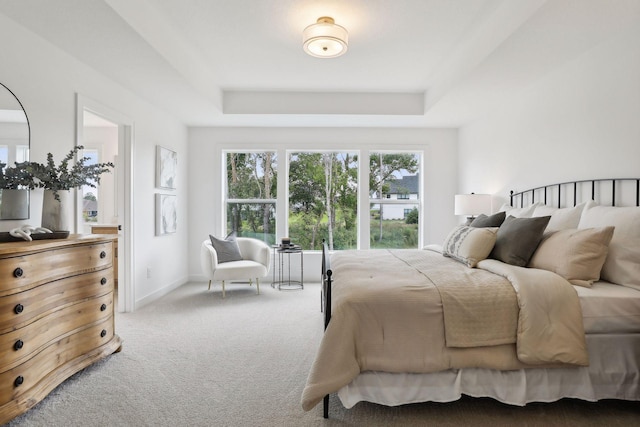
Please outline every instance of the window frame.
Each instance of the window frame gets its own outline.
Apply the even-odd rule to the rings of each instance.
[[[413,153],[419,155],[419,165],[417,173],[421,175],[418,199],[400,200],[383,199],[385,204],[405,204],[409,201],[416,205],[419,213],[418,230],[418,247],[422,247],[424,243],[425,221],[425,196],[427,184],[425,171],[425,157],[429,149],[428,145],[398,143],[393,150],[388,150],[388,144],[372,144],[370,148],[361,148],[363,144],[357,144],[352,145],[332,143],[328,144],[326,149],[311,148],[308,144],[284,143],[253,143],[250,148],[244,148],[251,143],[222,144],[219,149],[221,170],[219,175],[221,179],[220,186],[221,195],[220,220],[221,230],[226,230],[227,218],[227,202],[245,202],[245,199],[227,199],[227,188],[226,157],[228,152],[255,153],[274,152],[277,157],[277,199],[257,199],[259,203],[275,203],[276,234],[276,243],[282,236],[288,236],[289,217],[288,213],[289,199],[289,153],[310,152],[346,152],[358,154],[358,203],[357,250],[370,249],[370,212],[369,175],[370,153]],[[308,252],[320,252],[310,250]]]
[[[418,156],[418,169],[416,173],[423,179],[419,181],[418,197],[415,199],[410,198],[406,199],[397,198],[390,198],[390,194],[386,194],[387,197],[373,198],[369,196],[369,191],[366,192],[367,200],[367,235],[366,242],[363,240],[363,249],[370,249],[370,233],[371,219],[370,214],[371,206],[375,204],[382,205],[411,205],[417,208],[418,212],[418,241],[417,248],[423,247],[423,228],[424,220],[423,215],[424,209],[424,164],[425,150],[405,149],[399,148],[394,150],[384,149],[375,149],[367,150],[366,163],[369,167],[371,154],[375,154],[379,153],[386,154],[413,154]],[[369,182],[367,174],[367,191]]]
[[[245,199],[239,198],[228,198],[229,192],[227,170],[227,155],[231,153],[256,154],[271,152],[275,154],[277,175],[276,188],[276,194],[280,194],[280,165],[279,158],[280,154],[278,150],[266,148],[264,149],[253,149],[229,148],[221,150],[221,169],[222,175],[221,189],[222,201],[221,205],[222,209],[221,215],[222,219],[222,229],[225,236],[228,232],[227,227],[228,220],[227,209],[229,203],[242,204],[273,204],[274,208],[275,227],[274,234],[274,241],[278,240],[278,211],[279,207],[278,198],[263,198],[265,199],[249,198]]]
[[[285,236],[289,236],[289,180],[290,160],[292,154],[307,153],[315,153],[319,154],[330,153],[346,153],[355,155],[358,158],[357,163],[357,193],[358,195],[356,209],[358,213],[356,223],[356,248],[360,248],[360,232],[361,210],[361,206],[359,202],[359,197],[362,190],[360,184],[361,175],[360,173],[361,169],[360,150],[354,149],[343,149],[339,148],[331,149],[313,149],[302,148],[298,149],[286,149],[286,173],[285,177],[286,183],[286,192],[285,197],[286,201],[285,208],[286,212],[285,225]]]

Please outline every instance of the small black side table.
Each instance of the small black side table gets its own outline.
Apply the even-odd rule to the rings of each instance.
[[[274,252],[274,265],[272,287],[278,287],[279,290],[290,290],[303,289],[303,249],[299,246],[293,246],[284,247],[280,245],[272,245]],[[300,260],[300,280],[291,280],[291,254],[299,254]],[[288,268],[286,272],[284,271],[285,265],[285,258],[286,258]],[[276,281],[276,267],[278,267],[278,277]]]

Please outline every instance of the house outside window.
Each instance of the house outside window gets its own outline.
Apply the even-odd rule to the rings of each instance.
[[[370,248],[417,248],[419,243],[419,214],[421,183],[419,171],[420,167],[420,154],[409,152],[372,152],[369,157],[370,165]],[[407,221],[408,213],[415,210],[418,215],[417,221]]]

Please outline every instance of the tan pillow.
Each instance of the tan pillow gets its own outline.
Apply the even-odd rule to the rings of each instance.
[[[452,230],[444,242],[442,251],[443,255],[454,259],[465,264],[469,267],[475,267],[479,261],[486,259],[493,248],[496,240],[497,227],[478,228],[466,226],[458,226]]]
[[[608,226],[614,226],[615,228],[609,247],[609,251],[601,273],[602,279],[615,283],[640,290],[640,207],[616,207],[600,206],[591,200],[585,207],[578,227],[579,229]]]
[[[602,228],[578,229],[570,229],[558,231],[543,239],[529,262],[529,266],[554,272],[560,275],[576,286],[591,287],[592,283],[600,279],[600,273],[608,252],[608,248],[614,232],[614,227],[600,227]]]

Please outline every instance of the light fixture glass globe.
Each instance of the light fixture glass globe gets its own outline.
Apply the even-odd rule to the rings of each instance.
[[[339,56],[345,53],[348,47],[348,35],[347,30],[343,27],[335,24],[333,19],[329,17],[322,17],[317,20],[317,23],[306,27],[303,33],[303,49],[311,56],[322,58],[331,58]]]

